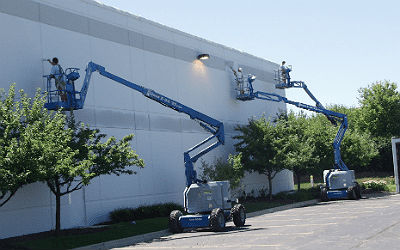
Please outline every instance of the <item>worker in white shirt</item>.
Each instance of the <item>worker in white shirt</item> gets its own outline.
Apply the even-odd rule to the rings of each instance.
[[[281,76],[283,83],[290,83],[287,81],[290,81],[290,77],[289,72],[292,70],[284,64],[286,64],[285,60],[284,62],[283,60],[282,63],[280,67]]]
[[[231,70],[233,71],[235,78],[237,86],[237,88],[242,95],[244,92],[244,80],[243,75],[242,68],[239,67],[237,71],[235,71],[232,67]]]
[[[54,57],[51,61],[50,59],[47,60],[52,66],[50,73],[50,78],[54,78],[55,80],[55,84],[61,98],[61,101],[65,102],[66,100],[67,102],[67,96],[65,92],[65,87],[66,83],[64,73],[62,67],[58,64],[59,62],[58,58]]]

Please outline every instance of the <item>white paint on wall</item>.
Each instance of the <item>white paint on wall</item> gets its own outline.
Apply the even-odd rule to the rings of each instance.
[[[152,89],[225,123],[226,143],[202,158],[211,162],[217,157],[225,157],[234,151],[233,142],[235,124],[246,124],[250,117],[270,116],[287,107],[281,103],[269,103],[261,101],[241,102],[234,99],[234,92],[229,65],[239,65],[256,70],[259,77],[255,84],[256,89],[285,95],[284,91],[273,88],[273,71],[279,65],[167,27],[87,0],[0,0],[0,29],[3,35],[0,44],[0,87],[7,89],[11,83],[16,82],[18,88],[23,88],[29,95],[33,95],[36,89],[46,87],[42,75],[50,72],[50,65],[41,59],[57,56],[63,68],[80,67],[82,78],[87,64],[91,60],[106,67],[109,71],[128,80]],[[107,220],[109,212],[117,208],[173,201],[181,204],[185,182],[183,152],[207,137],[208,133],[184,114],[180,114],[146,98],[142,95],[95,73],[90,85],[84,109],[75,112],[77,119],[111,136],[120,138],[130,133],[136,134],[132,146],[146,163],[146,168],[138,169],[138,174],[130,176],[102,176],[95,179],[88,187],[62,198],[62,228],[68,228],[89,225]],[[14,198],[0,209],[0,238],[51,230],[55,224],[55,199],[45,184],[36,183],[20,189]],[[282,173],[274,184],[274,190],[280,191],[293,189],[293,178],[291,173]],[[265,185],[265,177],[253,176],[246,179],[252,189]],[[211,59],[205,63],[194,60],[198,52],[210,53]],[[82,79],[76,83],[81,88]]]

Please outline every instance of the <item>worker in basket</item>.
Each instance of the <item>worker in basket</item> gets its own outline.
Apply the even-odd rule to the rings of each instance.
[[[290,73],[291,69],[284,64],[286,64],[285,60],[284,62],[283,60],[282,63],[280,67],[281,76],[282,82],[286,84],[289,83],[290,79],[289,71]]]
[[[240,94],[244,94],[244,80],[243,75],[242,68],[239,67],[237,71],[235,70],[231,67],[231,69],[235,77],[236,85],[237,83],[237,88]]]
[[[66,83],[65,75],[62,68],[59,64],[59,61],[57,57],[55,57],[51,60],[49,59],[47,60],[52,66],[49,77],[55,79],[55,85],[61,98],[61,101],[66,102],[67,100],[67,96],[65,91]]]

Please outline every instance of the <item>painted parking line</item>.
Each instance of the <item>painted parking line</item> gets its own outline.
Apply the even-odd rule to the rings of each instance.
[[[273,233],[267,232],[263,234],[258,233],[256,234],[247,235],[249,234],[243,235],[247,238],[252,237],[257,237],[274,236],[304,236],[313,235],[314,233],[315,232],[310,232],[292,233]],[[231,237],[237,237],[239,236],[233,235],[228,235]]]
[[[353,211],[349,211],[347,212],[328,212],[330,213],[326,212],[319,213],[315,214],[317,213],[301,214],[300,216],[308,216],[325,215],[332,215],[334,213],[335,215],[340,214],[360,214],[373,213],[377,211],[356,211],[358,212]],[[296,215],[298,216],[300,215]]]
[[[234,234],[213,235],[207,235],[208,238],[208,236],[219,237],[227,238],[230,237],[236,237],[234,238],[242,237],[242,236],[246,238],[258,237],[273,236],[303,236],[312,235],[315,233],[313,232],[309,232],[291,233],[272,233],[268,232],[262,233],[244,232],[240,232],[242,233],[240,235]]]
[[[333,215],[331,214],[337,215],[342,214],[340,215],[347,214],[353,215],[356,214],[364,214],[377,212],[372,210],[370,211],[361,211],[353,212],[355,211],[350,211],[336,212],[338,211],[332,212],[318,212],[314,213],[296,214],[267,214],[256,217],[252,217],[251,219],[247,219],[247,221],[258,221],[253,219],[257,218],[265,218],[284,217],[298,217],[302,216],[302,217],[306,216],[310,216],[314,217],[317,215]]]
[[[368,206],[370,207],[365,206],[362,208],[373,209],[377,209],[388,208],[392,206]]]
[[[266,225],[266,228],[274,228],[291,227],[301,227],[318,226],[323,226],[332,225],[336,225],[339,223],[333,222],[331,223],[320,223],[304,224],[294,224],[278,225]]]
[[[320,219],[326,220],[327,218],[305,218],[303,219],[281,219],[283,220],[278,219],[274,219],[258,220],[247,220],[247,222],[254,222],[252,223],[259,222],[288,222],[303,221],[318,220],[322,220]],[[355,216],[353,215],[351,216],[346,216],[334,217],[330,217],[327,219],[354,219],[359,218],[359,216]]]
[[[233,248],[237,249],[239,245],[201,245],[203,246],[197,245],[196,245],[188,247],[189,246],[133,246],[125,248],[115,248],[115,250],[140,249],[189,249],[187,248],[194,249],[209,249],[214,248],[212,249],[225,248]],[[280,244],[242,244],[241,243],[240,248],[266,248],[271,247],[275,248],[283,246]]]

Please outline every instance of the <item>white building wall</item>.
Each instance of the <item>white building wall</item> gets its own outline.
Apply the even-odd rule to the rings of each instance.
[[[133,15],[110,8],[89,0],[0,0],[0,28],[1,32],[0,47],[0,87],[7,89],[11,83],[16,82],[18,88],[22,88],[31,96],[39,86],[44,89],[45,83],[41,75],[48,74],[51,66],[41,58],[59,57],[62,67],[78,67],[83,70],[91,60],[106,67],[109,72],[154,90],[223,122],[225,126],[226,144],[204,156],[203,160],[210,161],[234,152],[233,139],[235,124],[246,124],[250,117],[270,116],[286,108],[285,104],[258,101],[240,102],[234,99],[235,94],[229,65],[239,65],[248,73],[257,74],[256,89],[285,95],[284,91],[275,89],[273,85],[273,71],[278,65],[268,61],[167,27]],[[107,220],[109,211],[121,207],[136,207],[140,205],[172,201],[182,203],[182,194],[185,184],[183,152],[210,135],[196,123],[183,114],[178,113],[146,98],[142,95],[95,73],[92,78],[84,109],[75,112],[77,119],[99,129],[106,134],[120,138],[130,133],[136,134],[132,146],[146,163],[146,167],[133,176],[103,176],[94,180],[89,186],[62,199],[62,227],[67,228],[88,225]],[[0,238],[51,230],[55,224],[55,200],[45,184],[35,183],[20,190],[12,200],[0,209]],[[293,189],[293,178],[291,173],[285,172],[274,182],[275,192]],[[245,180],[252,187],[265,186],[265,177],[251,176]],[[210,53],[211,59],[203,63],[195,59],[199,53]],[[79,89],[82,82],[81,78],[77,83]]]

